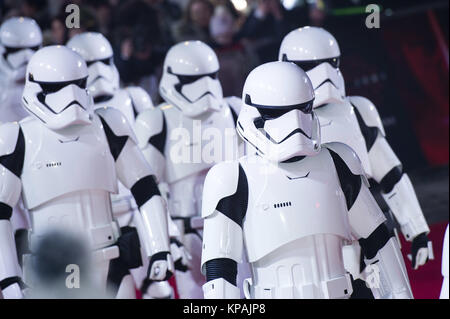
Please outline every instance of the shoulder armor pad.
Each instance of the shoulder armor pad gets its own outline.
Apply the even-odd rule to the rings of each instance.
[[[331,150],[337,154],[338,154],[340,158],[344,161],[347,166],[354,175],[360,175],[365,177],[365,173],[360,160],[357,154],[350,147],[345,144],[337,142],[328,143],[321,145],[324,147]]]
[[[150,96],[149,95],[145,90],[140,87],[135,86],[131,86],[126,88],[125,89],[130,97],[132,102],[133,107],[136,113],[138,114],[147,109],[153,109],[154,107],[153,103]]]
[[[19,124],[15,122],[0,124],[0,156],[9,155],[13,153],[16,147],[20,130]]]
[[[385,131],[381,119],[377,110],[374,104],[368,99],[364,97],[358,96],[349,96],[348,99],[353,106],[357,108],[363,120],[368,127],[376,127],[379,129],[383,136],[385,136]]]
[[[158,145],[154,145],[163,155],[164,153],[163,146],[166,142],[165,133],[165,119],[162,111],[160,107],[149,109],[145,110],[137,116],[134,126],[134,128],[138,141],[140,148],[144,148],[149,142],[151,144],[150,139],[156,140],[155,139],[159,140]]]
[[[116,109],[111,107],[100,108],[93,111],[104,120],[114,134],[119,137],[127,136],[133,140],[137,145],[137,140],[135,135],[128,121],[123,113]]]
[[[242,100],[239,98],[235,96],[230,96],[232,97],[226,97],[225,100],[229,107],[232,114],[235,125],[236,125],[237,121],[237,119],[241,110],[242,104]]]
[[[220,201],[235,194],[239,191],[238,187],[241,168],[238,161],[224,161],[212,167],[209,171],[205,179],[203,191],[202,210],[202,217],[205,218],[214,213]],[[238,203],[238,205],[244,205],[244,203]],[[248,188],[244,191],[248,192]]]
[[[242,101],[241,98],[234,96],[229,96],[231,97],[226,97],[225,100],[230,107],[231,108],[232,108],[235,113],[238,114],[240,113],[242,105]]]

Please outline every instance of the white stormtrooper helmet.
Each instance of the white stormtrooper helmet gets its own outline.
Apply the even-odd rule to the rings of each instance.
[[[240,136],[254,147],[260,155],[274,162],[282,162],[300,156],[315,155],[320,149],[320,129],[319,122],[313,111],[314,91],[310,80],[304,71],[293,63],[283,62],[269,62],[254,69],[247,77],[243,90],[243,97],[244,105],[239,115],[237,129]]]
[[[39,119],[48,127],[53,130],[57,130],[65,128],[71,125],[82,124],[90,124],[92,119],[92,109],[93,101],[86,87],[88,72],[86,64],[82,57],[65,46],[49,46],[41,49],[34,54],[27,67],[26,78],[22,101],[25,108]]]
[[[22,17],[14,17],[5,21],[0,27],[0,76],[4,76],[10,81],[23,81],[25,78],[25,73],[27,64],[32,55],[38,50],[42,43],[42,33],[40,28],[37,23],[33,19]]]
[[[168,52],[164,62],[164,68],[162,77],[159,88],[160,93],[166,102],[170,103],[179,108],[187,117],[197,117],[209,111],[219,111],[224,105],[222,88],[218,79],[219,63],[215,52],[207,45],[200,41],[187,41],[174,45]]]
[[[87,86],[96,103],[110,99],[119,87],[119,73],[113,61],[113,51],[109,42],[102,34],[95,32],[86,32],[75,36],[70,40],[68,41],[67,46],[76,52],[84,58],[88,67],[89,77],[88,75]]]
[[[343,76],[339,69],[340,55],[340,50],[337,42],[333,35],[322,28],[306,26],[292,31],[283,38],[279,53],[279,60],[293,62],[302,68],[307,74],[311,81],[315,91],[315,96],[314,107],[330,103],[342,102],[345,98],[345,85]]]

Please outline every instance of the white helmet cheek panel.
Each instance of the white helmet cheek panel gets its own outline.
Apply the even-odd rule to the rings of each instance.
[[[16,69],[12,69],[10,64],[2,57],[0,57],[0,76],[4,77],[6,80],[11,81],[19,81],[25,79],[26,70],[26,66],[23,66]]]
[[[108,66],[101,62],[96,62],[88,67],[88,71],[89,75],[88,80],[88,85],[97,78],[104,78],[109,81],[113,81],[114,80],[114,76],[113,72],[112,67]]]
[[[88,89],[91,94],[94,98],[101,96],[113,96],[115,91],[117,90],[116,86],[110,81],[109,81],[104,78],[97,78],[95,81],[90,84],[88,84]]]
[[[314,107],[322,105],[328,103],[343,102],[345,98],[345,84],[343,76],[339,69],[334,68],[328,63],[322,63],[316,67],[306,72],[311,81],[315,92],[315,96]]]
[[[344,97],[342,96],[342,92],[335,87],[332,83],[328,82],[322,85],[317,89],[315,91],[316,98],[313,105],[314,108],[325,104],[336,103],[341,103],[344,101]]]
[[[223,95],[221,86],[218,80],[212,79],[208,76],[206,76],[190,84],[186,84],[181,87],[181,92],[190,102],[195,102],[199,100],[204,96],[209,95],[216,99],[222,99]]]
[[[211,95],[210,96],[209,94],[204,96],[195,102],[186,104],[184,108],[184,113],[189,116],[194,117],[199,116],[204,113],[210,110],[212,110],[216,111],[221,109],[223,105],[222,106],[222,101],[217,99]]]
[[[291,118],[287,120],[287,114],[277,119],[266,121],[263,129],[257,129],[253,122],[260,116],[256,108],[244,105],[239,117],[237,129],[240,136],[254,147],[264,157],[271,161],[278,162],[282,162],[297,156],[314,155],[320,151],[320,125],[318,120],[314,113],[310,114],[305,114],[300,117],[290,112],[288,113]],[[304,132],[312,138],[309,138],[300,132],[296,132],[300,127],[310,132]],[[283,125],[290,127],[283,128]]]
[[[45,104],[41,103],[38,98],[38,94],[43,91],[37,83],[28,83],[27,88],[24,92],[22,101],[25,108],[39,119],[49,128],[55,130],[61,129],[76,124],[90,124],[92,115],[92,100],[85,90],[78,88],[78,90],[69,88],[71,85],[55,93],[47,95],[45,99]],[[78,103],[67,107],[71,102],[68,102],[69,100],[73,101],[78,99]],[[79,90],[84,91],[84,96]],[[84,107],[80,107],[82,103]]]
[[[13,69],[16,69],[20,67],[26,67],[27,64],[31,57],[34,53],[34,51],[30,49],[25,49],[14,53],[9,54],[7,58],[7,60]]]
[[[87,85],[90,92],[94,98],[99,96],[106,95],[114,95],[114,93],[119,87],[119,77],[117,69],[113,66],[108,66],[101,62],[96,62],[88,67],[89,77],[88,75]]]
[[[221,86],[219,81],[206,76],[192,83],[182,85],[176,76],[168,73],[165,73],[161,81],[160,88],[161,95],[167,102],[171,103],[180,108],[185,115],[189,117],[196,117],[211,110],[216,111],[221,109],[223,105],[223,95]]]
[[[306,114],[298,110],[293,110],[273,120],[267,120],[264,125],[264,129],[269,135],[273,141],[279,144],[289,139],[295,138],[299,135],[302,139],[304,138],[311,139],[312,131],[312,122],[311,120],[313,116],[312,114]]]
[[[34,53],[34,51],[30,49],[26,49],[20,50],[16,52],[8,54],[6,60],[3,54],[5,49],[0,46],[0,74],[4,74],[9,80],[17,81],[25,79],[26,69],[27,64],[31,57]]]
[[[54,112],[58,114],[72,107],[76,108],[80,107],[87,111],[90,109],[90,97],[85,89],[80,88],[77,86],[72,84],[65,87],[57,92],[46,95],[45,100],[46,105]]]

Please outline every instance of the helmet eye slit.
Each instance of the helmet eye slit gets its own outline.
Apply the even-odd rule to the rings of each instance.
[[[307,72],[319,65],[323,63],[328,63],[334,68],[339,68],[340,62],[340,58],[338,57],[334,57],[334,58],[315,60],[309,60],[300,61],[290,60],[286,60],[286,61],[294,63],[301,68],[306,72]]]
[[[33,51],[37,51],[40,47],[39,44],[38,46],[30,47],[24,47],[20,48],[10,47],[4,46],[5,50],[3,54],[5,59],[9,56],[8,55],[18,52],[22,50],[26,50],[29,49]]]
[[[169,66],[167,69],[167,73],[168,73],[177,77],[181,85],[185,85],[193,83],[200,79],[204,77],[210,77],[213,79],[217,79],[218,77],[218,71],[207,74],[193,75],[184,75],[173,73],[172,69]]]
[[[310,101],[303,103],[293,105],[283,106],[278,106],[262,105],[253,103],[251,99],[250,95],[246,94],[245,99],[245,103],[256,108],[260,113],[263,120],[268,120],[275,119],[293,110],[298,110],[305,114],[312,114],[313,104],[314,99]]]
[[[45,95],[54,93],[59,91],[65,87],[72,84],[77,86],[82,89],[86,89],[87,79],[88,78],[81,78],[83,79],[72,80],[74,81],[58,82],[45,82],[35,81],[31,80],[31,82],[34,82],[40,85],[43,94]]]
[[[259,113],[260,113],[262,118],[264,121],[269,120],[275,119],[287,113],[293,109],[276,109],[262,108],[258,108]]]
[[[106,65],[112,65],[113,61],[113,59],[111,56],[110,58],[100,59],[98,60],[86,61],[86,65],[89,67],[91,65],[95,63],[100,62]]]

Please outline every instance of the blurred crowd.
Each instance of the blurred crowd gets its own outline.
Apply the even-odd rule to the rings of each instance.
[[[34,18],[40,25],[44,33],[44,45],[57,44],[64,44],[77,33],[88,31],[97,31],[103,33],[112,43],[115,53],[114,58],[124,85],[139,85],[148,91],[156,103],[159,101],[157,86],[163,60],[168,49],[175,43],[188,40],[201,40],[213,47],[217,52],[221,65],[220,77],[225,96],[240,95],[243,83],[248,72],[257,65],[276,59],[279,46],[283,36],[296,27],[307,25],[321,25],[324,18],[323,2],[294,0],[286,1],[272,0],[110,0],[0,0],[0,22],[11,16],[25,16]],[[69,4],[77,4],[80,9],[80,28],[68,29],[65,24],[68,14],[65,7]]]

